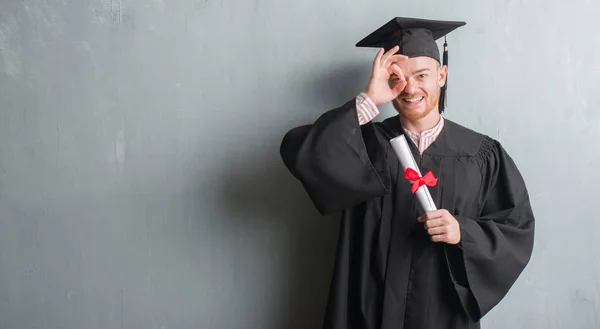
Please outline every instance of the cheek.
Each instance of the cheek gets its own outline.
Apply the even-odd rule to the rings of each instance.
[[[439,83],[439,81],[431,79],[433,80],[429,82],[427,86],[427,89],[428,93],[433,94],[438,94],[441,87]]]
[[[423,88],[427,94],[428,96],[428,98],[430,98],[434,97],[437,91],[437,85],[433,85],[429,84]]]

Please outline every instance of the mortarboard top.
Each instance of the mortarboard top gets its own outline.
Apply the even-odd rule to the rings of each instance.
[[[459,27],[466,25],[466,22],[454,21],[447,21],[400,17],[396,17],[391,20],[367,36],[356,44],[356,47],[368,47],[383,48],[387,51],[395,46],[400,46],[398,53],[411,57],[417,57],[424,56],[433,58],[443,65],[448,65],[448,51],[446,41],[444,45],[443,61],[440,60],[440,53],[437,45],[436,40],[442,37]],[[440,98],[440,113],[444,107],[446,85],[443,86]]]
[[[355,45],[358,47],[370,47],[383,48],[387,51],[395,46],[400,46],[400,50],[398,53],[411,57],[426,56],[434,58],[441,63],[439,55],[439,50],[435,40],[439,39],[457,28],[466,24],[465,22],[431,20],[412,18],[396,17],[376,30]]]

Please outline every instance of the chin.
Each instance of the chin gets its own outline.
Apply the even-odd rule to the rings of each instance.
[[[429,109],[424,108],[426,107],[418,108],[407,108],[403,106],[397,106],[394,103],[394,107],[401,117],[405,118],[411,121],[419,120],[420,119],[427,116],[433,110]]]
[[[432,111],[418,110],[410,109],[412,110],[405,110],[399,111],[400,116],[407,119],[411,121],[415,121],[424,118]]]

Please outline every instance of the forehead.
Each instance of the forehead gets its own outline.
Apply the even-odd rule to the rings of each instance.
[[[428,57],[415,57],[400,61],[397,63],[405,74],[410,74],[413,72],[424,69],[437,70],[439,63],[435,59]]]

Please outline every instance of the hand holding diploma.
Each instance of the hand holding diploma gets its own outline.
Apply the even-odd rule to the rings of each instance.
[[[424,223],[424,226],[433,242],[442,242],[450,244],[460,244],[461,238],[459,223],[447,210],[437,210],[427,186],[435,186],[437,179],[431,171],[422,176],[411,151],[405,136],[402,135],[391,140],[391,144],[404,170],[404,177],[412,183],[411,192],[415,193],[422,207],[425,211],[424,215],[418,218],[418,221]]]

